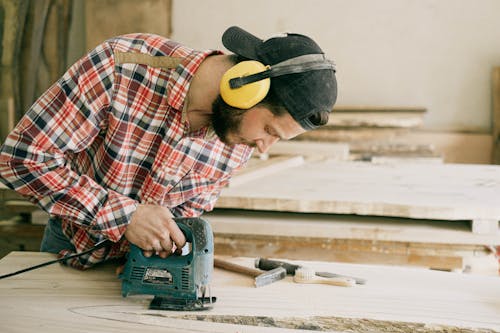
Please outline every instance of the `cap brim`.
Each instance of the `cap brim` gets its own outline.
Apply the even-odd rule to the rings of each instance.
[[[262,40],[242,29],[236,26],[232,26],[225,31],[222,37],[222,42],[225,47],[232,52],[239,55],[249,59],[258,60],[257,51],[257,47],[262,44]]]

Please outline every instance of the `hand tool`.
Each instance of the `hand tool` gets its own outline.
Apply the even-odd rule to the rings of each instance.
[[[255,279],[255,287],[260,287],[274,282],[285,278],[287,274],[285,268],[281,267],[277,267],[273,269],[268,271],[264,271],[251,268],[233,263],[219,258],[214,258],[214,266],[220,268],[254,277]]]
[[[148,257],[143,256],[143,250],[132,244],[124,270],[120,276],[122,280],[122,295],[125,297],[132,294],[146,294],[155,296],[150,304],[149,309],[190,311],[210,309],[217,298],[210,296],[209,284],[213,270],[213,234],[209,223],[201,218],[173,218],[185,235],[187,242],[191,243],[190,252],[184,255],[177,255],[173,254],[165,258],[155,255]],[[209,297],[204,297],[208,287]]]
[[[350,287],[354,286],[356,283],[354,279],[333,277],[335,278],[326,278],[315,275],[315,271],[313,269],[304,267],[300,267],[296,269],[294,277],[294,282],[299,283],[307,283],[326,284],[339,286]]]
[[[277,267],[281,267],[285,268],[288,275],[294,275],[297,269],[303,266],[288,263],[284,261],[274,260],[263,258],[257,258],[255,261],[255,267],[264,270],[268,270],[273,269]],[[366,280],[361,278],[354,277],[327,272],[315,272],[316,276],[327,278],[346,278],[355,280],[357,284],[366,284]]]

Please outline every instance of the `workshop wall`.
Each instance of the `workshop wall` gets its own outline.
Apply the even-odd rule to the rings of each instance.
[[[428,111],[424,123],[424,128],[436,130],[487,132],[491,131],[491,72],[493,67],[500,65],[500,24],[500,1],[492,0],[284,0],[264,0],[242,1],[228,0],[173,0],[172,37],[196,48],[221,48],[220,36],[229,25],[238,25],[253,32],[258,36],[265,37],[275,32],[292,31],[311,35],[335,61],[338,67],[339,93],[338,105],[415,106],[425,107]]]

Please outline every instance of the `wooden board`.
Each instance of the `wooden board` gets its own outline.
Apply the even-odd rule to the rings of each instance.
[[[331,131],[337,128],[363,127],[367,128],[371,127],[378,128],[413,128],[421,126],[423,123],[423,114],[411,114],[403,112],[393,112],[389,113],[385,112],[348,112],[337,112],[334,110],[331,114],[330,118],[326,127],[331,127]]]
[[[400,217],[420,219],[451,220],[471,220],[473,232],[498,234],[498,223],[500,216],[500,167],[483,165],[437,164],[406,164],[402,166],[387,164],[373,164],[361,162],[345,162],[328,160],[311,162],[268,177],[262,177],[250,183],[224,189],[216,206],[222,208],[320,213],[350,214]]]
[[[300,155],[307,159],[319,157],[329,158],[327,159],[345,160],[349,159],[350,145],[343,143],[325,142],[303,141],[297,141],[291,140],[289,141],[279,141],[272,145],[269,150],[269,155]]]
[[[273,174],[277,172],[282,172],[288,168],[300,165],[304,163],[304,158],[299,155],[265,155],[266,158],[252,157],[247,164],[246,167],[236,172],[231,179],[229,186],[237,186],[249,182],[261,177]]]
[[[434,152],[444,158],[444,162],[449,163],[490,164],[492,160],[492,133],[469,132],[437,131],[413,129],[389,128],[361,128],[339,129],[332,130],[319,128],[313,131],[309,131],[295,138],[294,140],[301,140],[331,142],[344,142],[349,143],[351,152],[357,151],[358,154],[362,148],[370,145],[377,146],[400,144],[405,145],[409,147],[423,145],[432,146]]]
[[[218,298],[213,310],[194,313],[147,310],[148,296],[120,297],[120,283],[114,273],[115,266],[109,263],[84,272],[57,265],[48,266],[0,281],[0,332],[87,332],[90,328],[97,332],[236,332],[306,332],[311,331],[348,332],[500,332],[500,282],[497,277],[487,277],[416,269],[317,262],[296,262],[318,270],[332,271],[368,279],[366,284],[348,288],[324,285],[296,284],[291,277],[261,288],[254,288],[250,277],[215,269],[212,283],[212,294]],[[14,252],[0,260],[0,275],[51,259],[52,255],[42,253]],[[232,258],[233,262],[252,266],[253,258]]]
[[[203,216],[211,223],[214,231],[216,251],[227,255],[276,257],[281,256],[297,259],[331,261],[373,264],[384,264],[426,267],[434,269],[465,271],[476,274],[499,275],[499,262],[492,250],[492,244],[500,244],[500,235],[476,234],[470,232],[468,222],[417,220],[396,218],[327,214],[309,214],[274,212],[261,212],[218,209]]]
[[[423,124],[423,119],[426,109],[421,107],[381,107],[359,106],[335,106],[332,112],[328,123],[325,128],[348,128],[352,127],[375,128],[411,128],[418,127]]]

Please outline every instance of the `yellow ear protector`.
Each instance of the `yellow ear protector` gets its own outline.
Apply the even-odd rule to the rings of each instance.
[[[230,82],[232,78],[236,78],[247,77],[259,73],[264,72],[269,69],[259,61],[251,60],[240,62],[225,72],[220,83],[220,92],[221,96],[226,103],[234,107],[242,109],[249,109],[264,99],[268,92],[270,87],[270,78],[263,79],[258,81],[243,85],[237,88],[232,88]]]
[[[242,109],[248,109],[254,106],[265,98],[270,88],[271,82],[270,78],[282,75],[300,73],[316,70],[331,69],[335,71],[335,65],[322,54],[310,54],[296,57],[295,57],[271,66],[267,66],[258,61],[253,60],[243,61],[232,67],[224,73],[220,83],[220,92],[221,96],[226,103],[231,106]]]

